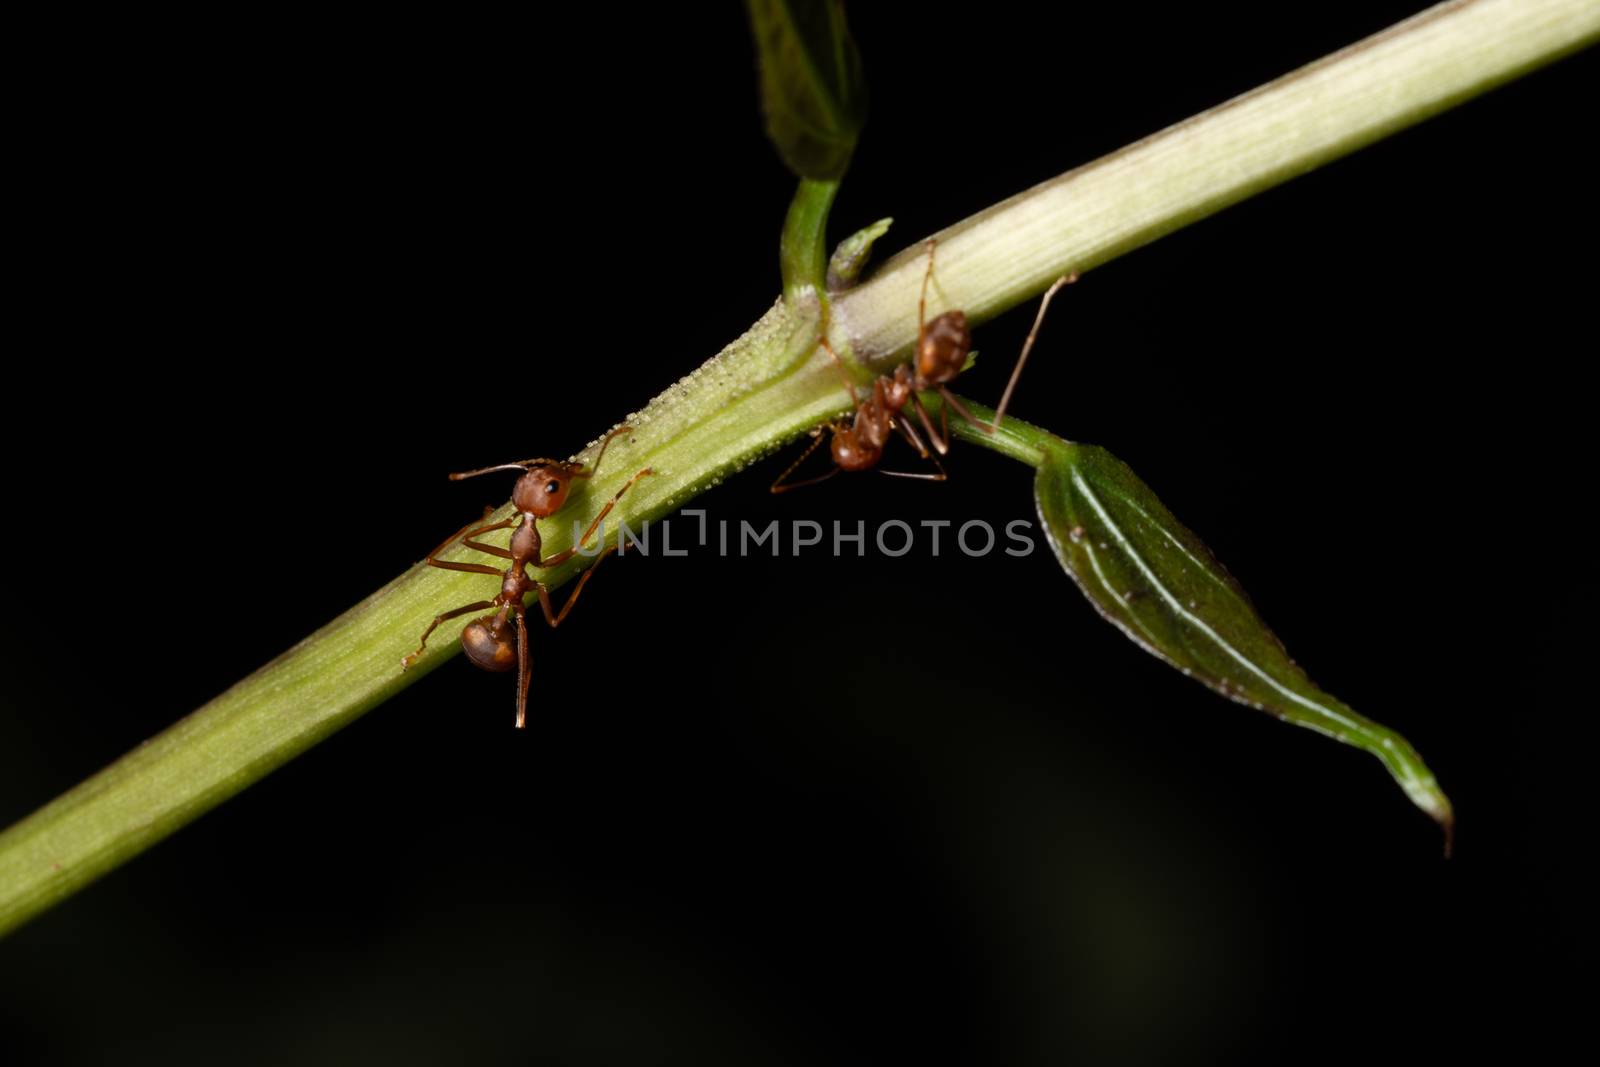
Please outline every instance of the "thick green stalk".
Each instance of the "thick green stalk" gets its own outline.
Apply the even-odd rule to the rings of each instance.
[[[997,206],[947,231],[940,249],[936,303],[984,319],[1024,300],[1067,269],[1087,269],[1593,41],[1600,33],[1600,4],[1593,0],[1469,0],[1445,4],[1317,64]],[[482,595],[482,577],[418,566],[161,735],[0,835],[0,932],[6,931],[113,868],[360,715],[453,654],[460,624],[442,626],[418,666],[402,675],[398,658],[413,646],[420,620]],[[574,523],[583,523],[642,466],[656,469],[626,496],[614,516],[637,528],[848,405],[835,366],[814,346],[819,309],[779,303],[741,338],[628,420],[635,432],[613,446],[585,495],[569,503]],[[880,365],[905,352],[914,336],[920,250],[911,249],[868,283],[835,299],[831,328],[835,342]],[[549,522],[545,546],[554,552],[571,544],[572,526]],[[571,579],[581,560],[540,576],[553,586]],[[1014,452],[1026,460],[1028,443],[1018,440]]]
[[[1038,185],[939,233],[937,305],[963,308],[976,322],[993,316],[1038,293],[1064,272],[1084,272],[1246,198],[1387,136],[1600,38],[1600,3],[1595,0],[1457,0],[1442,3],[1363,41],[1094,162]],[[852,341],[857,359],[879,365],[902,349],[914,328],[922,265],[920,250],[911,249],[876,272],[871,283],[833,300],[835,339]]]

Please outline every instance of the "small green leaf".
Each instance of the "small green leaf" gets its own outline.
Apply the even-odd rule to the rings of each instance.
[[[854,286],[870,258],[875,243],[887,233],[893,222],[892,218],[884,218],[853,234],[838,244],[829,262],[826,277],[826,288],[832,294]]]
[[[1180,524],[1128,467],[1103,449],[1055,440],[1047,446],[1035,480],[1036,499],[1045,530],[1058,559],[1101,614],[1142,647],[1225,696],[1368,751],[1381,760],[1412,801],[1444,827],[1448,852],[1453,821],[1451,804],[1420,757],[1402,736],[1364,717],[1316,687],[1261,620],[1242,589],[1194,534]]]
[[[864,119],[866,93],[859,54],[848,30],[841,0],[746,0],[760,61],[762,101],[768,133],[788,167],[801,179],[837,180],[846,172]]]

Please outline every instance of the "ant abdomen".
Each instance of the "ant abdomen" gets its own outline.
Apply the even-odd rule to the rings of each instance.
[[[920,387],[944,384],[954,380],[963,369],[971,348],[971,334],[964,311],[950,310],[939,315],[926,325],[917,355],[917,369]]]
[[[518,663],[515,634],[498,613],[475,620],[463,629],[461,639],[466,656],[476,667],[493,672],[504,672],[513,669]]]

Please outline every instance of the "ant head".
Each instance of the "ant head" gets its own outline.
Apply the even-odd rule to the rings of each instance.
[[[550,462],[529,467],[513,487],[512,502],[519,511],[541,518],[554,514],[564,506],[573,478],[578,472],[574,464]]]
[[[840,428],[836,427],[831,445],[832,458],[838,467],[846,471],[857,471],[869,468],[877,462],[881,454],[881,447],[874,447],[870,441],[862,441],[855,428]]]
[[[462,630],[461,639],[463,648],[469,660],[477,667],[492,672],[505,672],[517,665],[517,657],[515,633],[507,624],[506,620],[495,614],[476,619]]]

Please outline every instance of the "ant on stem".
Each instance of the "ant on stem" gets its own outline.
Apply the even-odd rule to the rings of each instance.
[[[516,728],[524,728],[530,673],[525,600],[528,592],[536,592],[548,626],[555,628],[564,620],[597,567],[617,546],[608,546],[584,573],[558,613],[554,611],[546,585],[526,574],[526,567],[550,568],[568,561],[586,543],[625,492],[641,478],[654,473],[649,467],[639,471],[611,498],[572,547],[545,558],[542,553],[542,539],[535,520],[553,516],[564,506],[573,480],[592,478],[612,439],[631,430],[623,425],[606,436],[590,470],[581,463],[540,458],[499,465],[448,475],[453,482],[501,470],[522,470],[510,497],[518,513],[504,520],[479,526],[469,523],[429,553],[425,563],[437,568],[501,576],[501,591],[491,600],[477,601],[438,615],[425,630],[417,649],[401,659],[402,670],[408,669],[424,651],[428,637],[440,623],[476,610],[494,609],[465,626],[460,636],[467,659],[482,669],[499,673],[518,667]],[[503,571],[485,564],[439,560],[438,555],[459,539],[466,547],[510,561]],[[509,549],[483,543],[474,538],[515,524]],[[493,511],[490,507],[478,523]]]
[[[879,462],[891,430],[899,432],[938,473],[883,471],[888,475],[943,482],[947,476],[936,456],[929,452],[916,428],[903,413],[911,405],[937,456],[945,455],[949,448],[948,411],[953,410],[968,422],[991,435],[1000,423],[1053,295],[1062,287],[1078,280],[1075,272],[1060,277],[1044,294],[1036,318],[1015,365],[991,425],[976,418],[947,386],[961,373],[971,352],[971,333],[963,310],[948,310],[926,321],[926,294],[933,271],[936,237],[928,240],[928,258],[919,298],[915,369],[904,363],[875,379],[868,399],[859,400],[840,359],[824,335],[820,341],[844,375],[856,415],[849,423],[840,418],[813,431],[814,442],[774,482],[770,491],[778,493],[826,481],[841,471],[868,470]],[[826,474],[797,483],[785,481],[820,445],[824,429],[832,431],[831,452],[835,466]],[[918,393],[936,390],[941,398],[939,431],[935,427]]]

